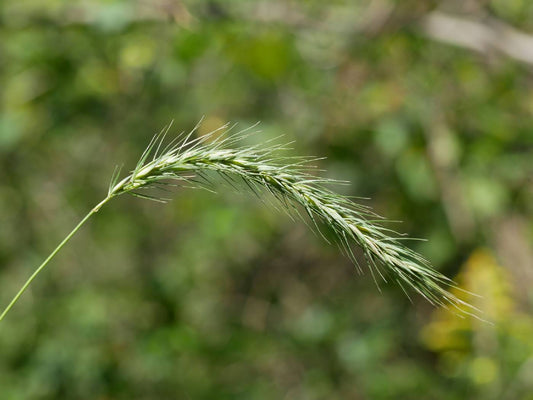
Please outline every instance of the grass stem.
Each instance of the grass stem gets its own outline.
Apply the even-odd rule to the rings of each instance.
[[[2,321],[7,314],[19,299],[39,273],[43,270],[48,263],[74,235],[84,224],[90,217],[94,214],[108,201],[112,198],[112,196],[108,196],[90,211],[78,224],[64,239],[50,254],[38,268],[34,272],[27,280],[17,293],[13,298],[9,304],[4,310],[0,316],[0,321]]]

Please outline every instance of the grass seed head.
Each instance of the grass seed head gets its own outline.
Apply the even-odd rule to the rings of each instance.
[[[362,271],[352,246],[357,246],[362,250],[369,270],[377,284],[377,277],[386,281],[390,279],[398,283],[407,294],[406,287],[410,288],[435,305],[452,306],[464,313],[469,313],[470,306],[451,294],[448,288],[454,285],[452,281],[432,268],[427,260],[401,243],[406,238],[383,226],[384,219],[377,215],[368,208],[330,190],[324,186],[338,181],[313,176],[309,163],[317,158],[287,157],[279,154],[287,146],[268,143],[264,146],[245,146],[242,141],[252,133],[251,128],[233,133],[235,126],[226,125],[208,134],[194,138],[198,125],[192,131],[165,147],[164,142],[169,127],[154,137],[131,174],[119,182],[111,182],[109,193],[111,197],[127,193],[158,201],[165,201],[159,198],[142,194],[140,190],[161,185],[171,180],[194,187],[203,185],[202,180],[191,177],[191,172],[206,180],[206,172],[215,172],[231,183],[239,179],[256,194],[262,191],[270,193],[285,209],[302,218],[302,209],[312,223],[312,228],[325,237],[320,230],[326,228],[332,232],[334,241],[345,255],[356,265],[358,271]],[[223,134],[219,132],[225,130],[230,131]]]

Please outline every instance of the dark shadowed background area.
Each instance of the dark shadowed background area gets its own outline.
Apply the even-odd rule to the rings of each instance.
[[[5,399],[434,399],[533,400],[533,2],[526,0],[419,1],[415,0],[289,1],[113,1],[7,0],[0,5],[0,304],[3,308],[34,269],[89,210],[103,197],[116,164],[131,169],[154,133],[174,119],[173,131],[190,130],[204,114],[203,134],[231,120],[243,128],[261,120],[258,142],[284,134],[284,141],[295,141],[289,154],[327,156],[316,164],[326,176],[351,182],[335,189],[345,194],[370,198],[362,201],[390,219],[394,229],[429,241],[407,242],[446,275],[455,278],[460,287],[483,297],[463,296],[485,312],[492,325],[434,308],[412,293],[412,303],[395,285],[379,282],[379,291],[370,274],[359,277],[351,263],[307,228],[249,194],[215,182],[216,193],[178,188],[167,206],[127,196],[108,203],[59,254],[0,325],[0,398]]]

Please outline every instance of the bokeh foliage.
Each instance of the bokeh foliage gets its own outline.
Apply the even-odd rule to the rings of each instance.
[[[204,133],[232,119],[245,127],[261,119],[261,141],[283,134],[295,141],[293,154],[328,156],[316,164],[330,176],[352,182],[336,189],[346,194],[372,198],[365,202],[390,219],[405,221],[391,227],[429,241],[410,243],[448,276],[456,276],[462,288],[481,294],[483,299],[471,298],[495,324],[489,325],[434,309],[414,295],[412,305],[399,288],[382,283],[380,294],[370,276],[357,276],[352,265],[300,224],[253,198],[216,185],[217,193],[179,189],[168,206],[123,197],[105,207],[58,256],[0,327],[0,398],[5,399],[159,399],[164,398],[219,399],[531,399],[533,376],[533,222],[533,83],[530,66],[496,54],[482,55],[427,38],[418,23],[439,4],[422,1],[172,1],[7,1],[0,4],[0,302],[5,305],[30,272],[104,194],[115,163],[131,168],[153,134],[173,119],[176,130],[188,130],[205,114]],[[489,15],[533,34],[533,8],[529,1],[448,2],[444,11],[471,18]]]

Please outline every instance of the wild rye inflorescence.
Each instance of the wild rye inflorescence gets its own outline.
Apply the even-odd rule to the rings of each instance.
[[[399,235],[380,224],[382,220],[368,208],[330,190],[323,186],[337,181],[316,177],[310,173],[309,163],[317,158],[285,157],[278,155],[285,145],[265,145],[245,146],[240,143],[248,135],[251,128],[236,133],[220,132],[232,129],[227,125],[200,137],[192,138],[199,125],[186,135],[180,135],[168,144],[164,144],[170,126],[154,137],[142,155],[134,170],[126,177],[119,181],[120,169],[115,170],[109,188],[107,197],[91,210],[37,269],[26,282],[0,316],[0,322],[33,280],[64,245],[90,217],[112,198],[126,193],[164,203],[165,199],[141,192],[145,189],[168,186],[172,181],[174,185],[203,186],[209,179],[209,172],[217,173],[231,183],[241,180],[256,194],[267,191],[288,210],[301,217],[304,211],[315,230],[320,232],[320,225],[330,230],[335,241],[356,266],[358,271],[362,270],[352,250],[354,243],[361,249],[374,279],[378,276],[384,279],[393,279],[403,288],[407,286],[413,289],[433,304],[446,306],[450,305],[465,313],[462,306],[471,307],[452,294],[445,288],[453,285],[452,281],[437,271],[420,255],[401,244]]]

